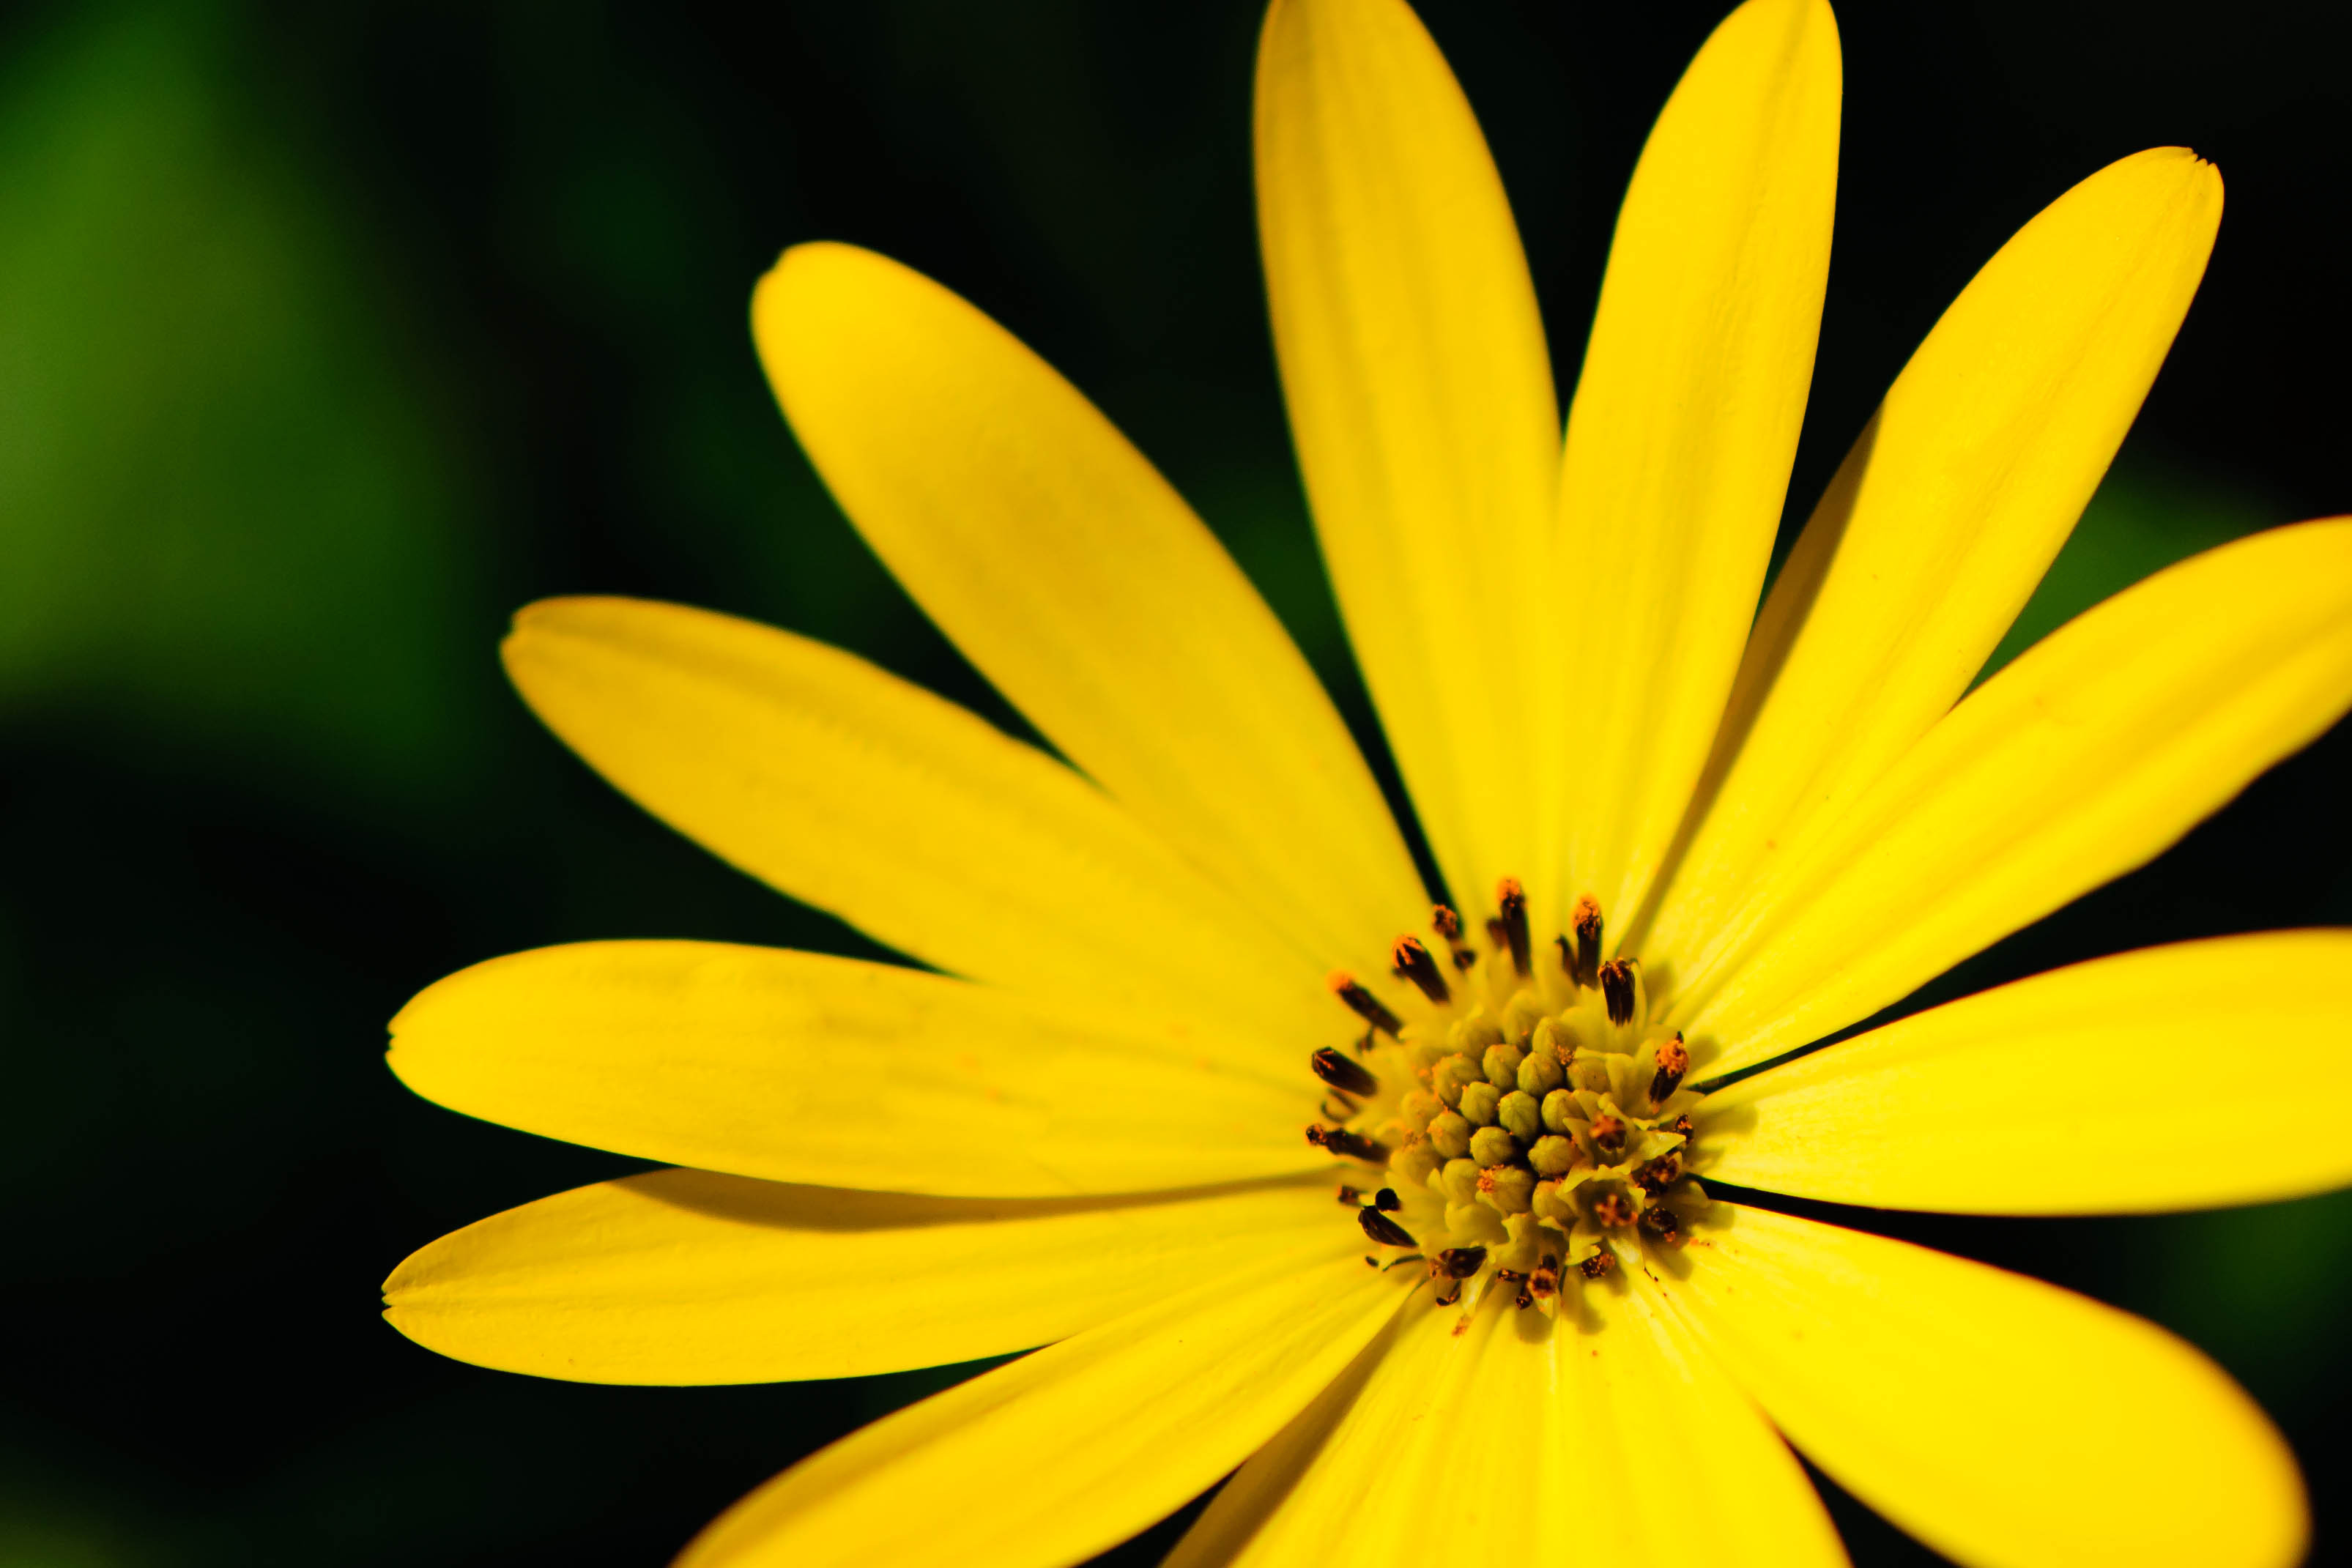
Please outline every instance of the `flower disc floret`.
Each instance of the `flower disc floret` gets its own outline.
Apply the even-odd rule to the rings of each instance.
[[[1461,917],[1441,905],[1430,920],[1446,963],[1416,936],[1400,936],[1391,949],[1391,969],[1427,1006],[1408,1021],[1349,974],[1331,976],[1331,990],[1366,1026],[1351,1051],[1317,1050],[1309,1067],[1327,1088],[1323,1119],[1307,1129],[1308,1141],[1367,1169],[1378,1191],[1352,1182],[1339,1190],[1378,1249],[1366,1262],[1383,1270],[1417,1262],[1424,1268],[1440,1305],[1465,1304],[1465,1317],[1498,1286],[1518,1308],[1555,1312],[1565,1284],[1602,1278],[1631,1260],[1628,1249],[1683,1246],[1709,1201],[1695,1177],[1697,1092],[1682,1086],[1691,1058],[1682,1035],[1659,1024],[1637,960],[1604,954],[1601,910],[1590,895],[1578,902],[1570,933],[1540,946],[1531,941],[1521,884],[1504,881],[1481,946],[1465,940]]]

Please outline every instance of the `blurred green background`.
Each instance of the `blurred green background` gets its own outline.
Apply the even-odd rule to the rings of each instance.
[[[741,1490],[940,1377],[698,1391],[573,1387],[447,1364],[378,1321],[376,1283],[407,1250],[475,1218],[628,1165],[465,1120],[409,1097],[380,1065],[383,1022],[414,989],[479,956],[564,939],[653,935],[855,946],[638,814],[541,733],[501,682],[493,651],[508,612],[539,595],[586,591],[669,596],[829,637],[1014,723],[924,623],[839,519],[777,418],[747,341],[748,288],[783,244],[824,235],[871,244],[932,273],[1000,316],[1098,399],[1201,507],[1296,630],[1360,729],[1366,716],[1303,516],[1275,385],[1253,246],[1246,109],[1257,0],[793,0],[751,16],[693,5],[89,2],[0,12],[0,1134],[8,1336],[0,1433],[0,1565],[655,1563]],[[2000,239],[2075,178],[2142,145],[2187,141],[2221,164],[2231,204],[2208,284],[2126,455],[2013,643],[2168,560],[2256,527],[2347,508],[2345,32],[2318,6],[2005,4],[1844,6],[1847,102],[1837,260],[1793,510],[1798,519],[1909,348]],[[2322,1555],[2343,1550],[2352,1204],[2342,1197],[2233,1214],[2108,1222],[1883,1221],[1885,1227],[2087,1289],[2189,1333],[2253,1388],[2296,1441],[2319,1502]],[[1650,118],[1721,7],[1433,0],[1423,8],[1485,117],[1528,236],[1568,385],[1619,195]],[[2156,939],[2352,918],[2352,736],[2340,727],[2156,864],[2030,930],[1939,985],[1946,991]],[[1841,1500],[1858,1561],[1933,1560]],[[2282,1094],[2283,1135],[2347,1135]]]

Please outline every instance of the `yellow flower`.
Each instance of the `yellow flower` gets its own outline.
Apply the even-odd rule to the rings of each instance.
[[[1175,493],[1074,389],[966,303],[887,259],[837,245],[790,251],[755,296],[757,342],[794,431],[873,549],[1066,763],[845,653],[714,613],[624,600],[561,600],[525,612],[505,653],[536,712],[619,788],[727,860],[940,972],[701,942],[589,943],[492,960],[432,987],[395,1020],[392,1066],[417,1092],[469,1114],[682,1167],[554,1196],[453,1234],[404,1262],[387,1287],[394,1325],[426,1346],[492,1367],[625,1384],[844,1377],[1046,1347],[868,1427],[759,1490],[688,1548],[688,1563],[1069,1563],[1130,1536],[1234,1471],[1174,1560],[1416,1564],[1522,1554],[1616,1564],[1838,1562],[1841,1545],[1782,1437],[1891,1521],[1967,1564],[2285,1564],[2302,1550],[2306,1511],[2293,1458],[2258,1409],[2199,1353],[2147,1324],[2030,1279],[1703,1191],[1701,1179],[1849,1204],[1988,1214],[2102,1214],[2282,1198],[2352,1180],[2352,1144],[2322,1111],[2352,1089],[2352,933],[2239,936],[2105,958],[1962,999],[1776,1064],[2160,850],[2352,705],[2352,521],[2288,527],[2199,557],[2116,596],[1968,690],[2102,476],[2189,301],[2219,222],[2218,176],[2179,149],[2128,157],[2070,190],[2009,242],[1934,328],[1853,450],[1750,628],[1802,418],[1829,256],[1841,79],[1834,23],[1820,0],[1749,0],[1706,43],[1649,138],[1622,215],[1564,440],[1528,269],[1486,148],[1452,77],[1402,0],[1276,0],[1262,38],[1255,145],[1278,359],[1320,540],[1367,684],[1458,915],[1438,912],[1344,727],[1270,612]]]

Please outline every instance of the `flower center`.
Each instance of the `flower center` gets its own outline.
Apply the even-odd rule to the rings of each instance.
[[[1339,1191],[1378,1250],[1366,1262],[1384,1269],[1419,1261],[1426,1269],[1441,1305],[1466,1302],[1463,1324],[1491,1290],[1502,1289],[1517,1307],[1556,1312],[1562,1293],[1633,1260],[1627,1249],[1680,1246],[1708,1200],[1687,1169],[1694,1157],[1694,1110],[1703,1096],[1681,1086],[1690,1061],[1680,1033],[1654,1026],[1638,962],[1603,956],[1601,910],[1589,894],[1576,904],[1572,931],[1539,946],[1530,942],[1524,890],[1506,879],[1481,944],[1465,938],[1460,916],[1441,905],[1432,915],[1435,947],[1411,935],[1397,939],[1391,966],[1425,1004],[1409,1022],[1346,973],[1331,976],[1332,990],[1367,1026],[1352,1051],[1318,1050],[1309,1066],[1328,1090],[1322,1120],[1306,1136],[1363,1175]]]

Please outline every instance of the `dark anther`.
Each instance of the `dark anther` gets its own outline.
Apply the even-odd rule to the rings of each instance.
[[[1336,1156],[1355,1158],[1377,1164],[1385,1162],[1389,1152],[1378,1143],[1344,1129],[1327,1128],[1318,1124],[1310,1124],[1306,1130],[1306,1138],[1309,1144],[1325,1149]]]
[[[1373,1207],[1383,1212],[1395,1212],[1402,1207],[1402,1200],[1393,1188],[1383,1187],[1373,1196]]]
[[[1525,892],[1516,878],[1505,878],[1497,885],[1496,895],[1500,912],[1503,941],[1508,946],[1516,974],[1524,978],[1531,973],[1529,931]]]
[[[1310,1056],[1310,1068],[1318,1078],[1333,1088],[1359,1097],[1369,1097],[1378,1087],[1376,1077],[1361,1065],[1329,1047],[1314,1051]]]
[[[1402,1021],[1382,1003],[1351,977],[1341,971],[1334,971],[1328,978],[1328,984],[1337,997],[1377,1032],[1384,1032],[1394,1038],[1400,1033]]]
[[[1357,1209],[1360,1225],[1366,1235],[1379,1245],[1393,1247],[1409,1247],[1416,1245],[1413,1238],[1399,1225],[1376,1208],[1367,1207]]]
[[[1433,1298],[1434,1304],[1443,1307],[1449,1307],[1458,1302],[1461,1297],[1462,1286],[1456,1282],[1448,1292]]]
[[[1442,1005],[1450,1001],[1450,991],[1444,976],[1426,946],[1417,937],[1408,935],[1398,938],[1391,951],[1392,970],[1398,977],[1411,981],[1431,1002]]]
[[[1653,1103],[1662,1103],[1673,1094],[1679,1086],[1689,1067],[1689,1054],[1681,1034],[1678,1030],[1675,1036],[1659,1043],[1655,1052],[1656,1068],[1649,1091]]]
[[[1646,1193],[1654,1197],[1672,1186],[1682,1176],[1682,1162],[1677,1153],[1670,1151],[1644,1163],[1634,1171],[1632,1180]]]
[[[1460,916],[1450,907],[1441,904],[1433,907],[1432,926],[1434,934],[1447,946],[1454,967],[1458,970],[1467,970],[1476,963],[1476,955],[1461,942],[1462,925]]]
[[[1532,1298],[1530,1292],[1525,1288],[1528,1276],[1512,1270],[1498,1270],[1496,1276],[1498,1283],[1521,1286],[1515,1296],[1515,1305],[1523,1310],[1531,1304]]]
[[[1593,1217],[1596,1222],[1605,1228],[1621,1228],[1634,1222],[1635,1213],[1631,1201],[1622,1193],[1610,1193],[1602,1196],[1594,1203]]]
[[[1574,974],[1579,986],[1595,986],[1601,959],[1602,917],[1599,902],[1591,893],[1579,897],[1572,913],[1571,925],[1575,935],[1577,948]]]
[[[1633,1017],[1635,996],[1634,968],[1631,961],[1620,956],[1601,966],[1597,977],[1612,1024],[1622,1026],[1630,1022]]]
[[[1617,1117],[1603,1112],[1591,1123],[1591,1134],[1597,1147],[1605,1154],[1612,1155],[1622,1152],[1627,1134],[1625,1124]]]
[[[1549,1299],[1557,1293],[1560,1282],[1556,1255],[1547,1253],[1543,1255],[1537,1268],[1528,1280],[1528,1292],[1538,1299]]]
[[[1679,1245],[1685,1239],[1680,1220],[1672,1209],[1656,1205],[1644,1207],[1640,1216],[1640,1228],[1646,1234],[1657,1240],[1669,1245]]]
[[[1691,1116],[1686,1113],[1679,1114],[1670,1126],[1669,1131],[1683,1137],[1686,1145],[1695,1137],[1695,1124]]]
[[[1578,1265],[1579,1271],[1586,1280],[1598,1280],[1613,1271],[1618,1264],[1614,1253],[1604,1249],[1588,1258]]]
[[[1348,1184],[1341,1184],[1337,1188],[1337,1199],[1339,1204],[1352,1207],[1360,1204],[1362,1197],[1360,1189]]]
[[[1467,1279],[1477,1272],[1486,1260],[1486,1251],[1484,1247],[1450,1248],[1439,1252],[1430,1260],[1431,1277],[1455,1280]]]

